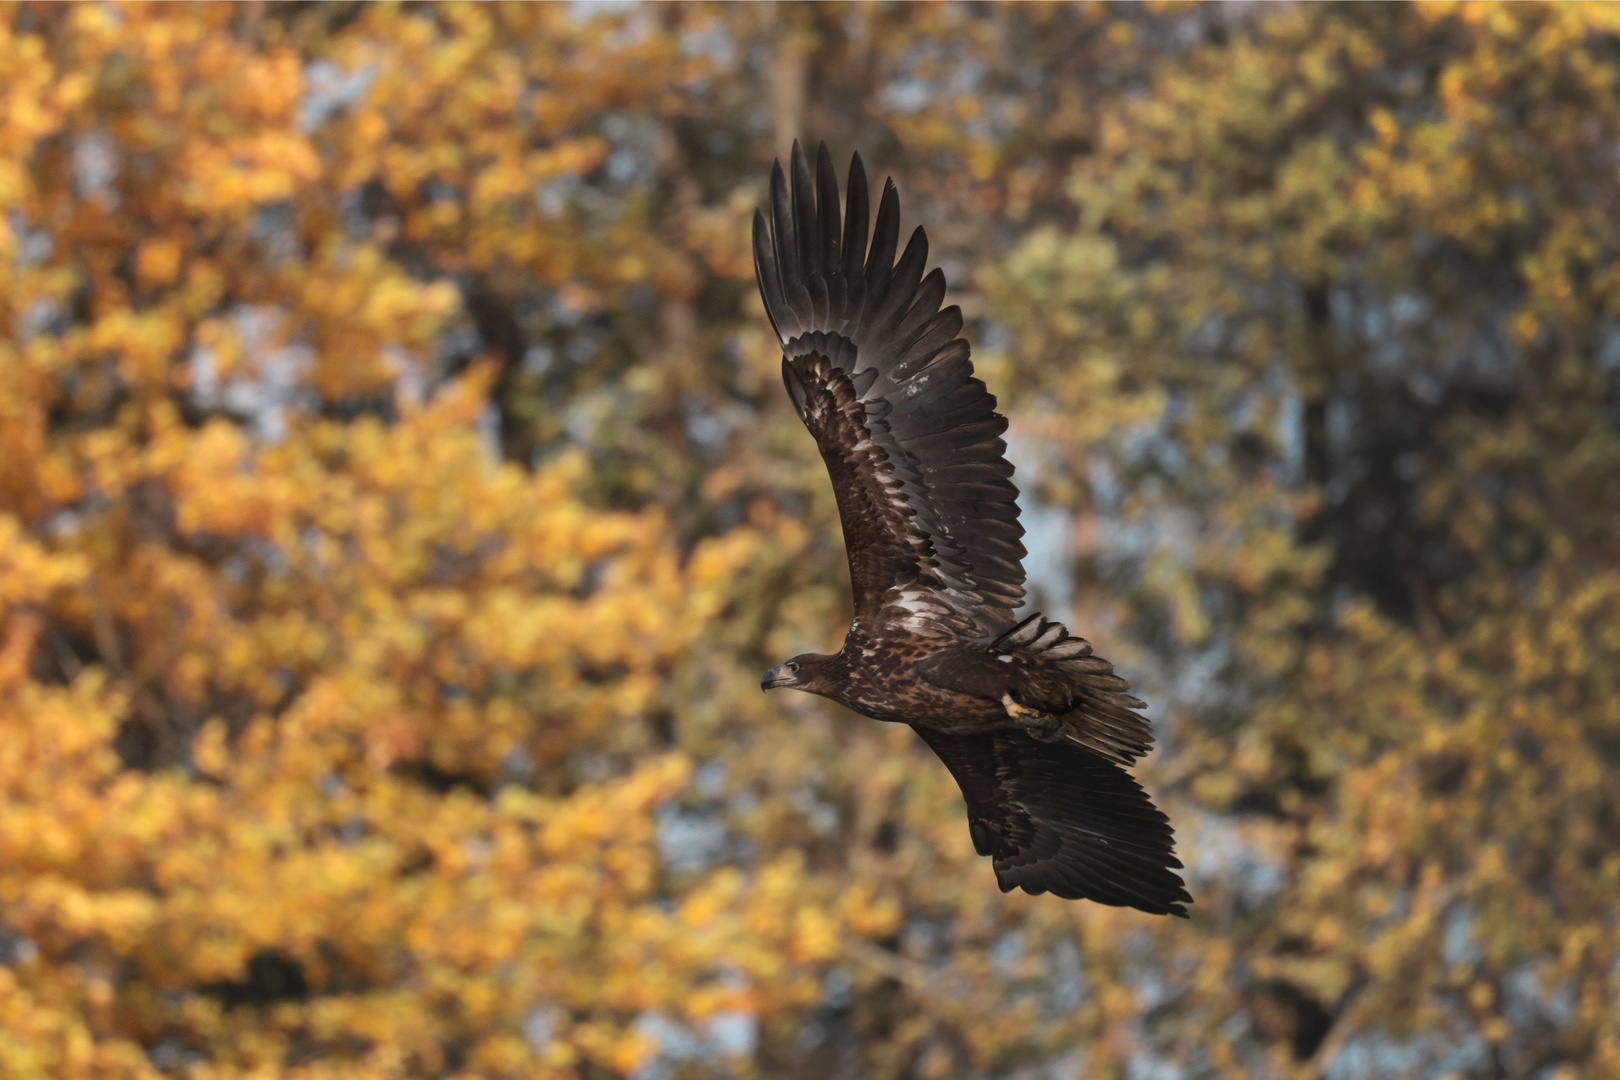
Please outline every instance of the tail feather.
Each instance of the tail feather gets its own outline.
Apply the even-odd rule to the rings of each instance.
[[[1146,704],[1128,693],[1131,684],[1114,673],[1113,664],[1094,654],[1089,641],[1069,635],[1065,627],[1036,613],[1004,633],[988,646],[989,654],[1010,656],[1010,662],[1001,665],[1005,677],[1012,680],[1007,691],[1019,705],[1058,718],[1064,738],[1112,761],[1128,765],[1151,750],[1154,741],[1148,720],[1135,712]]]

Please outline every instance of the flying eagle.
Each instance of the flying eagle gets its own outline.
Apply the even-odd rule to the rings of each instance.
[[[947,286],[939,268],[924,276],[928,245],[923,228],[915,229],[898,261],[899,203],[893,180],[886,183],[868,243],[868,184],[859,154],[852,159],[841,221],[836,172],[823,144],[814,176],[795,142],[787,181],[777,161],[770,182],[770,219],[756,210],[753,227],[755,270],[764,305],[783,349],[783,380],[797,413],[819,445],[835,490],[853,583],[854,621],[838,654],[802,654],[765,672],[761,688],[793,688],[827,697],[871,718],[910,724],[946,765],[964,793],[971,837],[978,854],[991,856],[999,886],[1185,917],[1190,898],[1177,874],[1170,823],[1124,768],[1151,749],[1151,730],[1127,684],[1088,644],[1037,613],[1018,622],[1012,614],[1024,598],[1022,528],[996,400],[973,374],[958,307],[941,308]]]

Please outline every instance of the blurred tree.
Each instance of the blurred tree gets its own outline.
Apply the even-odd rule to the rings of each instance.
[[[9,1076],[281,1073],[310,1063],[332,1075],[629,1072],[651,1047],[631,1022],[656,1007],[751,1016],[750,984],[785,1002],[804,998],[802,969],[843,926],[774,852],[745,896],[730,878],[705,881],[672,910],[658,871],[654,814],[691,771],[664,731],[692,656],[760,542],[795,543],[769,522],[677,550],[658,507],[617,513],[582,501],[591,467],[578,453],[555,454],[531,473],[489,456],[480,422],[509,365],[444,370],[436,353],[494,274],[522,275],[583,290],[666,266],[633,223],[548,213],[547,185],[599,170],[611,149],[595,128],[605,107],[657,110],[679,50],[616,19],[575,20],[560,9],[11,7],[0,40],[8,96],[2,161],[4,480],[0,482],[0,609],[5,733],[0,806],[0,909],[8,966],[0,970],[0,1071]]]
[[[1020,365],[1020,377],[1061,403],[1046,431],[1071,440],[1089,498],[1110,516],[1092,564],[1165,677],[1183,676],[1176,754],[1160,768],[1207,809],[1263,838],[1283,878],[1207,884],[1199,977],[1152,1029],[1157,1052],[1194,1074],[1219,1065],[1230,1075],[1597,1077],[1615,1072],[1617,823],[1620,819],[1618,672],[1620,443],[1615,141],[1620,132],[1615,8],[1367,5],[1278,11],[1166,65],[1151,94],[1109,113],[1096,153],[1071,175],[1077,226],[1037,230],[992,278],[999,311],[1018,335],[1017,355],[1073,358],[1069,363]],[[1184,681],[1187,671],[1212,672],[1218,694]]]
[[[1614,8],[848,5],[26,5],[0,14],[0,1073],[9,1076],[1326,1076],[1616,1076],[1616,934],[1615,473],[1620,321],[1613,310]],[[756,690],[764,658],[835,644],[848,598],[826,474],[785,401],[752,282],[746,227],[772,157],[798,135],[894,174],[972,320],[980,364],[1025,437],[1050,449],[1038,494],[1072,513],[1078,625],[1136,648],[1123,667],[1162,708],[1158,784],[1175,804],[1200,901],[1191,927],[997,891],[967,842],[952,781],[900,732]]]

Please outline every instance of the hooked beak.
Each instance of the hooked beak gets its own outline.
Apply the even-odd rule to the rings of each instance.
[[[767,690],[795,685],[796,680],[793,673],[785,663],[771,668],[764,673],[761,680],[761,690]]]

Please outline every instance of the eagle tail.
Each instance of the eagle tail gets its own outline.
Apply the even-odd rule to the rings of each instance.
[[[1016,662],[1002,668],[1013,681],[1007,692],[1018,707],[1050,717],[1060,736],[1109,760],[1128,765],[1146,754],[1153,746],[1151,726],[1137,711],[1146,704],[1128,693],[1131,684],[1116,674],[1111,662],[1094,655],[1089,641],[1069,635],[1065,627],[1036,613],[1002,634],[987,647],[990,654],[1010,657]]]

